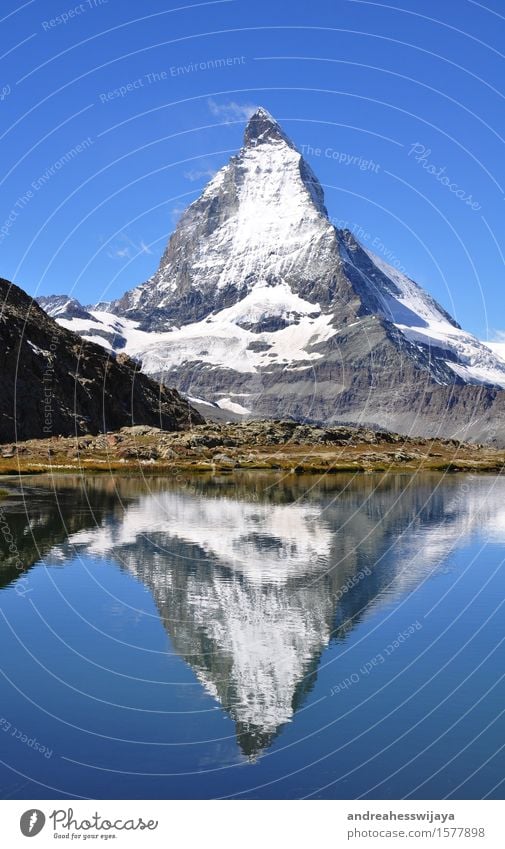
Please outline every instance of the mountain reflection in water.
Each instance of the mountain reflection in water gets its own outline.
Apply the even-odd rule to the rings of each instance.
[[[78,554],[113,560],[151,592],[173,648],[193,670],[199,682],[235,722],[237,741],[243,754],[253,762],[294,716],[314,684],[321,655],[331,640],[344,640],[352,628],[377,605],[415,587],[437,569],[445,554],[479,527],[505,537],[504,503],[484,477],[467,487],[464,478],[390,476],[353,479],[335,476],[320,482],[304,477],[274,480],[271,475],[188,480],[178,485],[162,479],[104,478],[61,478],[53,492],[43,479],[22,484],[24,489],[2,503],[25,570],[43,558],[50,565],[63,564]],[[0,577],[3,585],[24,580],[12,554],[4,549]]]

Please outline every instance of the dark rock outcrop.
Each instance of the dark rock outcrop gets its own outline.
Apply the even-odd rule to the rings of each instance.
[[[17,286],[0,278],[0,442],[56,435],[66,435],[104,432],[135,424],[153,425],[168,430],[182,430],[204,420],[175,390],[160,385],[139,371],[138,363],[124,355],[110,355],[101,347],[87,341],[60,326],[42,310],[38,304]]]

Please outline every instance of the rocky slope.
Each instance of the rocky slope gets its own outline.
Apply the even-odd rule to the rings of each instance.
[[[329,220],[320,183],[290,139],[267,111],[260,108],[248,122],[242,150],[211,180],[200,197],[184,212],[153,277],[101,310],[86,309],[88,316],[78,316],[76,304],[62,316],[62,305],[46,301],[46,309],[59,310],[61,323],[113,349],[124,349],[142,363],[142,370],[178,387],[184,394],[237,414],[330,422],[352,421],[409,433],[487,439],[505,445],[502,391],[505,386],[505,361],[463,329],[420,287],[362,247],[349,231],[336,229]]]
[[[167,430],[181,430],[204,420],[175,390],[158,384],[138,370],[138,365],[125,355],[111,356],[100,346],[88,342],[57,324],[20,288],[3,279],[0,283],[0,443],[45,436],[96,433],[134,424],[158,425]]]

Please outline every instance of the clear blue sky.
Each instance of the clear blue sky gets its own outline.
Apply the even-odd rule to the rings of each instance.
[[[1,275],[14,280],[31,293],[71,292],[85,304],[118,295],[152,275],[179,212],[198,195],[210,176],[240,146],[247,108],[260,104],[271,110],[299,146],[306,146],[307,158],[324,186],[328,209],[335,222],[354,230],[364,243],[402,267],[445,305],[465,327],[484,338],[505,329],[503,257],[505,212],[503,52],[505,41],[505,10],[497,0],[482,3],[471,0],[405,0],[397,5],[355,0],[325,0],[285,2],[233,0],[191,4],[145,0],[142,4],[106,0],[4,0],[1,7],[2,71],[0,80],[2,207],[0,226]]]

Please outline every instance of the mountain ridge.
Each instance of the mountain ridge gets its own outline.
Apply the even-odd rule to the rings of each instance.
[[[62,327],[19,287],[4,279],[0,279],[0,443],[46,436],[73,435],[102,432],[136,424],[157,425],[169,430],[183,429],[204,420],[175,390],[158,384],[146,375],[139,372],[137,364],[124,354],[112,356],[103,348]]]
[[[243,147],[209,182],[200,196],[183,213],[153,276],[101,310],[88,310],[89,319],[75,313],[57,317],[62,324],[115,350],[124,350],[137,359],[145,372],[174,385],[188,396],[251,417],[289,417],[310,421],[371,423],[401,432],[451,436],[461,431],[463,437],[505,439],[505,426],[495,424],[490,410],[505,385],[505,361],[467,332],[421,287],[363,247],[349,231],[337,229],[329,220],[322,187],[300,152],[268,111],[260,107],[246,125]]]

